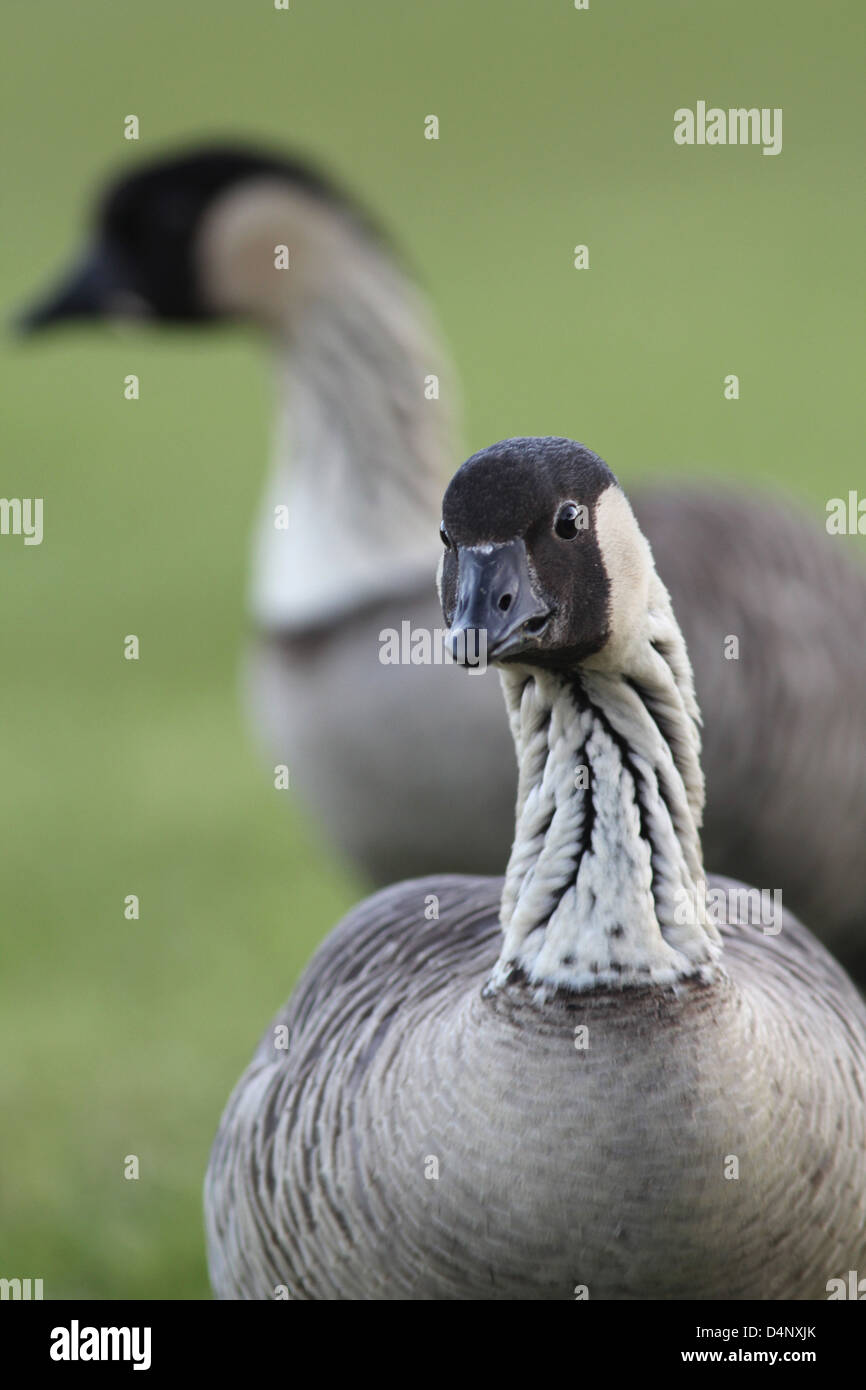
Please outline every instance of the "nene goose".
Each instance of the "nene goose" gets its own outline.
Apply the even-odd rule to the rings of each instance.
[[[505,878],[435,877],[394,885],[358,906],[326,940],[228,1101],[204,1186],[211,1280],[220,1298],[370,1299],[823,1298],[829,1281],[866,1262],[866,1008],[842,970],[797,919],[782,910],[756,927],[742,885],[704,877],[699,834],[703,795],[697,710],[686,648],[647,544],[613,475],[595,454],[564,439],[515,439],[476,454],[457,472],[444,498],[441,603],[454,640],[485,629],[488,655],[499,667],[520,770],[515,835]]]
[[[502,872],[510,843],[516,774],[496,683],[490,674],[467,681],[452,666],[412,664],[412,633],[433,632],[441,622],[430,582],[439,502],[449,460],[458,455],[449,367],[412,281],[367,220],[315,172],[283,159],[228,148],[200,150],[138,169],[112,186],[104,198],[92,247],[72,279],[28,316],[29,327],[145,309],[158,320],[205,324],[243,317],[265,329],[277,361],[277,454],[256,537],[252,606],[258,636],[248,664],[251,711],[272,761],[289,765],[293,783],[342,851],[378,883],[432,871]],[[785,896],[848,960],[861,943],[866,886],[866,581],[816,528],[754,497],[695,492],[678,486],[637,498],[637,511],[686,631],[705,717],[709,797],[704,836],[707,861],[714,870],[743,872]],[[404,666],[383,665],[381,633],[400,633]],[[279,529],[275,508],[288,505],[289,530]],[[730,635],[740,642],[739,660],[725,659]]]

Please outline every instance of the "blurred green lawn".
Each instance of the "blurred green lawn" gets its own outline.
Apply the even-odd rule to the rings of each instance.
[[[825,499],[863,482],[859,332],[862,315],[861,4],[595,0],[579,14],[569,0],[293,2],[288,14],[261,0],[10,5],[5,8],[2,302],[5,319],[53,276],[78,242],[87,197],[106,171],[199,136],[240,134],[308,152],[357,190],[407,252],[430,291],[462,372],[468,448],[516,433],[569,433],[597,448],[626,480],[644,473],[719,473],[792,488],[822,517]],[[0,1277],[43,1277],[46,1297],[206,1297],[199,1189],[218,1114],[257,1037],[315,944],[364,887],[332,860],[302,813],[275,793],[246,732],[237,694],[249,531],[267,458],[271,404],[260,344],[251,332],[205,334],[132,329],[70,333],[27,343],[3,335],[2,495],[45,497],[45,544],[0,538],[2,941],[0,1067]],[[672,143],[673,109],[702,99],[721,105],[784,107],[784,152],[771,159],[755,148],[679,149]],[[141,401],[123,401],[123,376],[140,374]],[[140,635],[141,661],[122,660],[123,636]],[[575,243],[590,244],[591,270],[571,268]],[[139,145],[121,139],[127,113],[141,118]],[[124,921],[123,897],[141,895],[141,921]],[[740,375],[741,400],[723,400],[722,378]],[[426,114],[440,116],[440,142],[422,139]],[[140,1156],[140,1181],[123,1180],[124,1155]]]

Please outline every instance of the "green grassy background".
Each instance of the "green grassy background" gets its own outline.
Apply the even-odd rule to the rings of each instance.
[[[311,154],[360,194],[406,251],[430,292],[462,373],[468,447],[516,433],[570,433],[598,449],[621,475],[718,472],[793,489],[821,516],[825,499],[862,482],[859,335],[862,312],[862,4],[792,0],[699,5],[692,0],[596,0],[581,14],[567,0],[295,1],[285,14],[265,0],[150,0],[144,4],[10,0],[4,8],[2,305],[5,319],[54,276],[79,239],[90,194],[107,171],[200,136],[240,134]],[[0,1276],[43,1277],[46,1297],[206,1297],[200,1183],[220,1110],[256,1039],[316,942],[364,887],[330,857],[300,808],[282,805],[254,754],[237,697],[249,531],[267,458],[270,402],[262,351],[254,334],[101,329],[24,342],[3,334],[2,496],[44,496],[46,541],[38,548],[0,537],[0,839],[2,863]],[[672,143],[673,109],[697,102],[784,107],[784,152],[771,159],[755,148],[679,149]],[[127,892],[141,894],[141,921],[125,922],[121,905]],[[122,637],[140,634],[141,661],[122,660]],[[142,400],[123,401],[123,376],[140,374]],[[572,269],[574,243],[590,244],[591,270]],[[740,374],[741,400],[722,399],[725,373]],[[126,114],[141,117],[140,143],[121,138]],[[125,1154],[140,1155],[141,1180],[123,1180]],[[440,142],[422,139],[426,114],[440,116]]]

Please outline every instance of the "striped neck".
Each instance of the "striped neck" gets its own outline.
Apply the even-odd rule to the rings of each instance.
[[[502,681],[518,758],[519,779],[515,837],[504,886],[501,913],[504,940],[491,985],[498,988],[519,972],[534,984],[577,990],[659,984],[715,973],[720,952],[719,935],[707,916],[699,831],[703,800],[697,709],[685,646],[662,583],[653,575],[651,606],[642,638],[629,646],[628,670],[614,670],[599,660],[562,673],[531,667],[502,667]]]

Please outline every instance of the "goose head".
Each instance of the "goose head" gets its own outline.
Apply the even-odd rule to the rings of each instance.
[[[144,316],[184,324],[207,324],[227,317],[268,321],[279,284],[274,245],[294,236],[298,223],[315,245],[318,219],[335,221],[332,213],[349,210],[327,180],[298,162],[239,147],[200,148],[143,165],[107,186],[94,211],[91,237],[77,264],[46,298],[20,317],[19,326],[27,332],[74,320]]]
[[[444,548],[439,577],[440,596],[455,657],[466,664],[465,653],[484,638],[488,660],[565,669],[585,664],[595,668],[627,667],[631,648],[642,640],[654,571],[651,554],[629,504],[613,473],[596,454],[569,439],[553,438],[510,438],[471,456],[456,473],[444,496],[441,535]]]

